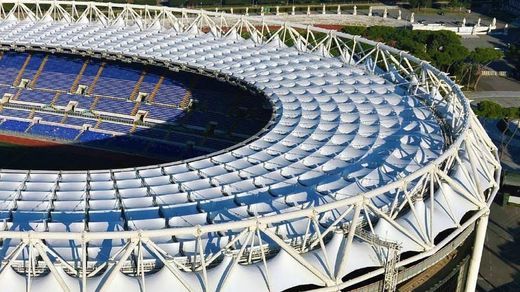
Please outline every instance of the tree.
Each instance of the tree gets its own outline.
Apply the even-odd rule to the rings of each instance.
[[[409,4],[411,7],[412,8],[422,8],[431,7],[432,5],[432,1],[430,0],[408,0]]]
[[[513,65],[514,64],[518,72],[519,70],[520,72],[520,45],[513,45],[515,44],[511,45],[506,54],[506,56],[510,61]]]
[[[468,56],[469,60],[475,64],[477,68],[476,74],[477,78],[475,82],[474,87],[476,89],[482,75],[483,68],[488,65],[492,62],[496,60],[503,59],[504,55],[502,51],[496,50],[493,48],[477,48]]]
[[[513,119],[518,119],[520,115],[519,108],[516,107],[506,108],[501,107],[500,105],[492,101],[485,100],[480,102],[475,110],[475,114],[482,117],[493,119],[500,119],[504,118]]]
[[[376,41],[380,41],[385,42],[392,39],[397,34],[401,31],[392,27],[384,26],[370,26],[366,31],[365,36],[369,39]]]
[[[437,67],[452,74],[459,74],[464,75],[464,72],[468,72],[465,62],[470,53],[462,44],[460,37],[453,32],[449,31],[428,31],[412,30],[408,28],[396,28],[380,26],[364,27],[349,26],[343,28],[343,32],[363,36],[376,41],[384,42],[399,49],[404,50],[421,59],[431,62],[433,66]]]
[[[452,66],[457,65],[465,60],[469,54],[469,52],[466,48],[461,45],[455,44],[446,44],[436,48],[432,48],[429,51],[432,57],[435,66],[447,72],[451,72]]]
[[[354,35],[359,35],[364,36],[365,33],[367,28],[362,26],[346,26],[341,29],[341,31],[344,33],[350,34],[356,36]]]
[[[494,49],[495,48],[476,48],[469,56],[470,60],[471,60],[476,63],[484,65],[487,65],[492,62],[499,59],[503,58],[504,55],[502,51]]]
[[[480,102],[479,102],[476,111],[475,109],[475,113],[479,116],[487,118],[495,119],[502,118],[502,107],[498,104],[494,102],[485,100]]]
[[[419,35],[421,37],[421,41],[426,44],[426,53],[430,58],[433,65],[446,72],[453,73],[457,71],[457,67],[466,59],[470,52],[462,45],[460,38],[455,32],[442,30],[440,31],[429,31]]]

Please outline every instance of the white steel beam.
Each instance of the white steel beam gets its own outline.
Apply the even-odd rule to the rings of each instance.
[[[489,212],[486,212],[477,222],[477,228],[475,235],[475,239],[472,252],[467,274],[466,285],[465,292],[472,292],[476,291],[476,288],[482,255],[484,245],[485,241],[486,233],[489,217]]]

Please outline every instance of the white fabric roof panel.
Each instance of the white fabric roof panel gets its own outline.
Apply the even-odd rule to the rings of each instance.
[[[36,23],[26,21],[22,23],[4,22],[0,24],[0,42],[7,43],[19,42],[52,44],[111,52],[117,51],[145,58],[158,53],[160,58],[199,68],[211,68],[251,83],[262,89],[275,105],[275,126],[259,139],[226,153],[185,163],[173,163],[161,167],[115,171],[27,173],[21,172],[0,172],[0,197],[5,200],[15,195],[17,210],[38,211],[79,211],[87,209],[91,220],[87,225],[90,231],[123,230],[125,225],[131,230],[150,230],[171,227],[195,226],[230,220],[240,220],[264,214],[277,214],[298,209],[306,202],[320,204],[347,197],[384,185],[413,171],[439,156],[445,143],[441,134],[441,129],[430,110],[413,97],[409,97],[393,84],[358,67],[345,64],[339,60],[297,51],[293,48],[278,49],[274,43],[262,46],[240,38],[224,39],[208,34],[176,33],[172,30],[141,32],[137,26],[105,27],[92,24]],[[271,289],[277,291],[304,284],[323,285],[321,281],[282,250],[270,260]],[[459,222],[466,212],[478,208],[461,194],[445,184],[436,193],[434,216],[441,222],[433,225],[435,235]],[[237,265],[224,290],[232,291],[250,283],[265,283],[263,265]],[[355,238],[351,253],[356,260],[347,262],[346,274],[361,268],[382,265],[370,245]],[[421,251],[423,247],[381,218],[375,226],[375,231],[381,238],[395,240],[402,244],[404,251]],[[182,285],[164,268],[146,277],[147,290],[182,289]],[[296,237],[305,233],[306,224],[302,221],[277,226],[276,231],[285,237]],[[136,280],[118,273],[111,286],[130,291],[138,290],[140,286]],[[344,239],[343,234],[335,234],[326,246],[332,265]],[[409,213],[399,221],[411,235],[420,237],[415,217]],[[416,202],[420,222],[430,229],[428,203]],[[231,257],[225,256],[223,262],[207,272],[210,279],[219,279]],[[325,273],[318,250],[303,255]],[[60,290],[48,275],[32,282],[53,290]],[[89,250],[89,258],[106,257],[107,253],[93,247],[103,241],[94,241]],[[122,217],[148,211],[150,217],[120,221]],[[197,289],[201,283],[191,272],[184,276]],[[77,287],[77,281],[60,270],[69,287]],[[6,272],[0,276],[21,282],[25,278]],[[468,180],[457,170],[456,179],[469,188]],[[487,188],[490,178],[481,170],[479,179]],[[387,196],[376,200],[383,207],[392,203]],[[172,256],[179,256],[179,243],[171,249]],[[5,201],[0,208],[11,209],[13,202]],[[88,280],[89,287],[95,287],[100,278]],[[184,241],[185,249],[193,248],[193,241]],[[92,222],[93,214],[107,222]],[[266,290],[259,285],[250,289]],[[107,254],[113,254],[118,249],[112,248]],[[191,235],[179,239],[194,239]],[[282,273],[284,277],[272,277]]]

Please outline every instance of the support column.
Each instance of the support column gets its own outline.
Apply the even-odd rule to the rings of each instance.
[[[486,232],[489,218],[489,211],[478,220],[477,225],[475,239],[472,253],[468,269],[465,292],[475,292],[476,288],[482,253],[485,241]]]
[[[467,273],[466,273],[469,260],[469,258],[466,258],[462,260],[462,264],[460,265],[459,270],[457,277],[457,283],[456,290],[453,292],[462,292],[466,283],[466,277]]]

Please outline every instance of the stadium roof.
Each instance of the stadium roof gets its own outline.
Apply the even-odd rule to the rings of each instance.
[[[423,62],[379,43],[369,52],[356,50],[356,44],[333,58],[330,42],[341,38],[329,32],[328,47],[319,42],[312,48],[297,36],[293,47],[286,47],[284,35],[297,33],[294,27],[286,25],[266,39],[242,18],[233,25],[200,24],[208,17],[199,12],[182,10],[180,19],[165,23],[132,14],[132,6],[122,6],[118,17],[89,19],[88,10],[72,21],[56,2],[51,2],[57,14],[31,15],[17,2],[0,27],[0,43],[8,47],[63,51],[139,61],[153,61],[169,66],[179,66],[218,76],[224,75],[262,90],[273,103],[275,118],[255,139],[222,153],[183,162],[134,169],[74,172],[4,171],[0,174],[4,211],[11,231],[30,229],[43,232],[29,233],[40,254],[53,251],[63,262],[88,263],[77,251],[88,252],[89,264],[102,263],[109,267],[101,277],[87,278],[85,268],[81,274],[83,283],[90,287],[139,289],[141,281],[145,281],[147,290],[180,288],[237,290],[250,283],[251,290],[281,290],[304,284],[341,287],[341,278],[351,272],[365,267],[377,267],[374,273],[384,271],[389,243],[396,243],[400,252],[413,251],[420,254],[401,263],[411,262],[449,242],[435,243],[435,237],[442,231],[453,228],[460,232],[468,226],[461,220],[468,211],[477,210],[474,220],[486,211],[487,199],[494,195],[499,166],[494,155],[496,149],[485,135],[460,91],[445,75]],[[53,267],[53,276],[32,278],[32,285],[40,290],[68,287],[79,290],[78,281],[62,272],[68,265]],[[141,264],[160,254],[174,260],[193,256],[186,266],[201,270],[201,274],[180,272],[178,264],[161,260],[166,267],[145,277]],[[142,277],[127,278],[120,270],[135,249]],[[0,274],[0,279],[24,288],[25,278],[9,270]],[[25,238],[29,235],[13,232],[0,232],[10,238]],[[241,38],[239,25],[249,28],[250,39]],[[88,222],[79,222],[74,216],[87,213]],[[263,243],[276,252],[267,256]],[[46,239],[47,250],[38,243],[38,239]],[[14,239],[11,250],[21,247]],[[68,239],[78,241],[71,249]],[[253,250],[260,259],[252,262]],[[108,238],[108,247],[98,242]],[[140,245],[148,246],[144,255]],[[207,262],[217,264],[209,270]],[[122,217],[121,225],[112,224]],[[238,245],[233,254],[229,248]]]

